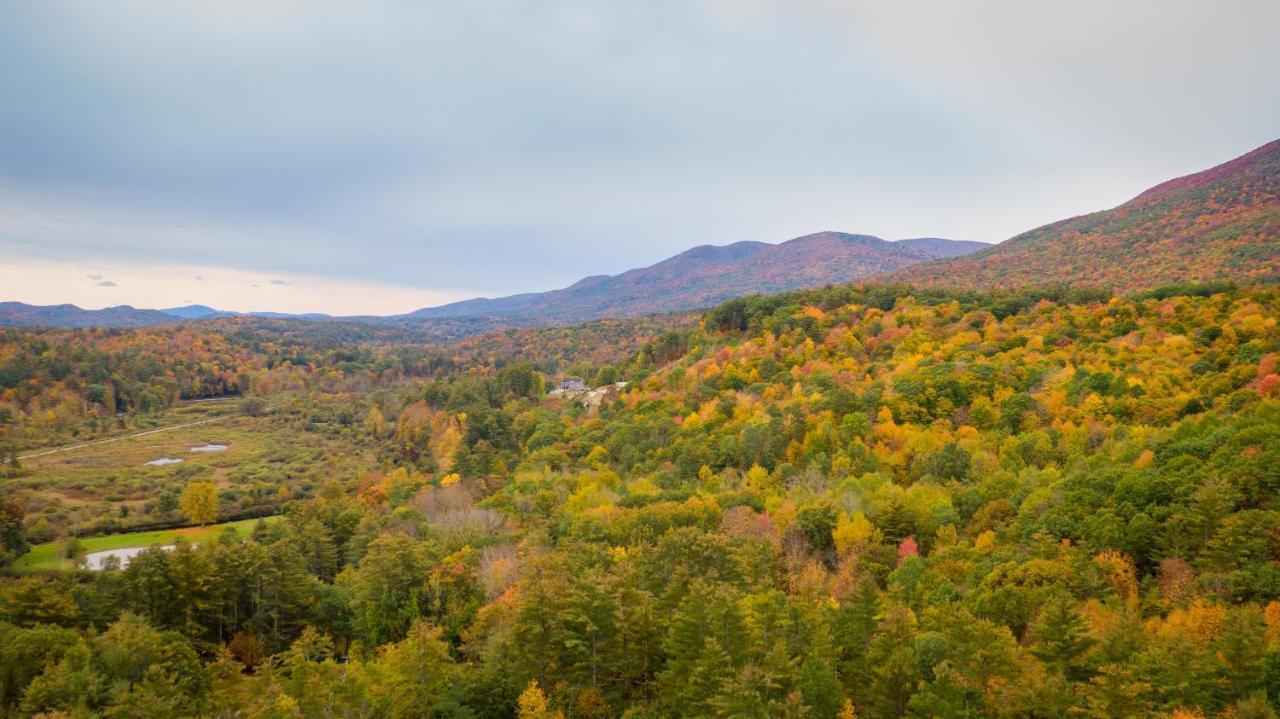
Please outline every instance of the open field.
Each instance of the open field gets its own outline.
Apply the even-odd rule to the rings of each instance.
[[[115,534],[82,539],[86,554],[106,550],[140,547],[147,547],[158,544],[170,544],[180,538],[195,543],[215,538],[227,529],[232,529],[242,536],[249,535],[258,521],[275,522],[279,517],[243,520],[213,525],[147,532]],[[62,556],[64,542],[56,541],[37,545],[15,563],[14,569],[19,572],[66,570],[73,568],[72,562]]]
[[[285,501],[308,496],[329,478],[353,482],[359,468],[370,466],[373,457],[350,428],[326,419],[321,409],[289,406],[263,417],[228,413],[225,403],[189,404],[149,419],[166,431],[142,431],[41,454],[23,460],[25,475],[4,480],[6,491],[26,508],[28,533],[32,542],[51,542],[73,534],[83,537],[184,524],[185,518],[178,512],[177,497],[189,482],[213,481],[219,489],[219,517],[231,518],[272,513]],[[191,449],[209,444],[226,445],[225,451],[200,452]],[[160,465],[147,464],[161,459],[178,461]]]
[[[96,445],[127,440],[131,438],[192,427],[207,424],[225,419],[227,415],[219,415],[204,419],[117,436],[109,437],[82,443],[46,449],[18,456],[18,460],[25,461],[56,453],[78,450]]]

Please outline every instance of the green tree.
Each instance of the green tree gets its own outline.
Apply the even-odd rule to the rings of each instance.
[[[1145,719],[1151,715],[1152,701],[1152,685],[1135,679],[1129,669],[1112,664],[1102,666],[1097,673],[1083,689],[1086,708],[1082,715],[1094,719]]]
[[[422,616],[426,608],[426,585],[430,572],[430,562],[423,544],[407,536],[393,534],[379,537],[370,544],[365,555],[352,573],[343,575],[342,580],[350,589],[355,634],[363,648],[370,650],[389,641],[396,641],[404,637],[414,620]]]
[[[66,540],[63,546],[62,554],[64,558],[71,560],[74,564],[78,564],[84,556],[86,552],[84,545],[78,537],[72,536]]]
[[[1068,597],[1062,597],[1045,605],[1039,624],[1033,629],[1033,636],[1036,642],[1031,651],[1037,658],[1076,679],[1082,678],[1080,658],[1096,643],[1088,636],[1084,620],[1075,613]]]
[[[372,693],[391,719],[409,719],[430,714],[433,707],[445,698],[454,672],[447,645],[441,638],[440,631],[422,619],[414,621],[404,639],[383,649],[371,665],[378,677]]]
[[[0,570],[8,566],[19,557],[26,553],[29,547],[26,536],[24,521],[24,514],[19,506],[13,501],[6,499],[0,499]]]
[[[840,607],[835,622],[840,672],[845,687],[861,704],[865,702],[865,692],[871,681],[871,668],[868,662],[868,655],[876,630],[881,604],[879,592],[874,582],[869,578],[863,578],[857,585],[853,593]]]
[[[248,396],[240,400],[238,408],[240,413],[245,416],[256,417],[263,415],[267,409],[267,403],[263,398],[255,396]]]
[[[75,646],[81,639],[74,630],[46,624],[38,624],[28,628],[21,628],[12,624],[0,623],[0,715],[6,715],[17,706],[27,685],[49,665],[57,663],[71,647]]]
[[[865,702],[870,710],[870,716],[880,719],[900,719],[905,716],[918,680],[917,658],[915,651],[916,619],[909,609],[898,606],[894,606],[887,609],[868,651],[871,679]]]
[[[37,624],[73,625],[79,621],[80,611],[72,597],[70,589],[63,578],[38,576],[21,577],[0,587],[0,619],[22,626],[29,626]]]

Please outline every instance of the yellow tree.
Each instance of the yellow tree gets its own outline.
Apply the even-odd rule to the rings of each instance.
[[[371,408],[366,416],[364,423],[365,431],[375,437],[381,437],[385,435],[386,431],[386,420],[379,408],[375,406]]]
[[[544,694],[538,685],[536,680],[531,680],[527,687],[518,698],[518,719],[563,719],[563,714],[558,711],[552,711]]]
[[[179,506],[183,514],[187,516],[190,521],[200,525],[208,524],[216,519],[218,507],[218,495],[216,485],[211,482],[195,482],[190,484],[183,490],[179,502]]]

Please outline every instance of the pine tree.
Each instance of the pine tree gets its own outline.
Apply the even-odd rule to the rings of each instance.
[[[1064,597],[1058,600],[1048,603],[1043,612],[1040,624],[1033,632],[1038,644],[1031,649],[1032,654],[1042,661],[1055,667],[1074,679],[1082,678],[1079,668],[1079,658],[1096,643],[1087,636],[1085,621],[1075,613],[1068,598]]]
[[[743,641],[742,617],[735,604],[722,593],[712,592],[705,587],[696,586],[672,617],[664,647],[668,659],[665,669],[659,676],[659,695],[674,708],[684,711],[684,707],[705,705],[719,690],[726,678],[734,674],[735,655],[741,656]]]
[[[905,715],[918,681],[917,659],[915,650],[916,622],[912,613],[904,607],[890,607],[878,627],[868,653],[871,681],[868,696],[868,703],[876,717],[899,719]]]
[[[670,706],[689,716],[705,716],[712,713],[714,704],[718,698],[723,702],[726,698],[720,696],[730,678],[736,674],[730,656],[713,637],[706,637],[700,650],[689,664],[690,675],[685,678],[683,687],[669,697],[664,697]]]
[[[897,543],[914,532],[912,519],[899,499],[891,498],[878,514],[876,518],[876,523],[880,528],[886,541]]]
[[[873,581],[867,578],[860,581],[848,601],[842,605],[836,619],[838,646],[840,661],[840,672],[846,689],[858,692],[855,696],[861,699],[871,679],[868,653],[876,630],[877,618],[881,610],[879,591]]]

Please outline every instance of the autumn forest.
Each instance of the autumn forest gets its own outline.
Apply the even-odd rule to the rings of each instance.
[[[9,716],[498,717],[1270,717],[1280,694],[1280,292],[1275,285],[1174,285],[1126,297],[1084,288],[982,293],[861,284],[731,301],[701,315],[505,333],[435,348],[352,328],[258,321],[152,329],[6,331],[0,365],[5,442],[4,561],[10,566],[45,541],[77,562],[75,543],[120,530],[250,519],[247,526],[140,552],[123,569],[20,571],[0,581],[0,708]],[[111,486],[65,486],[25,452],[51,440],[81,442],[134,430],[208,397],[228,397],[213,416],[272,440],[274,454],[249,471],[194,466],[119,469]],[[608,391],[548,393],[567,374]]]

